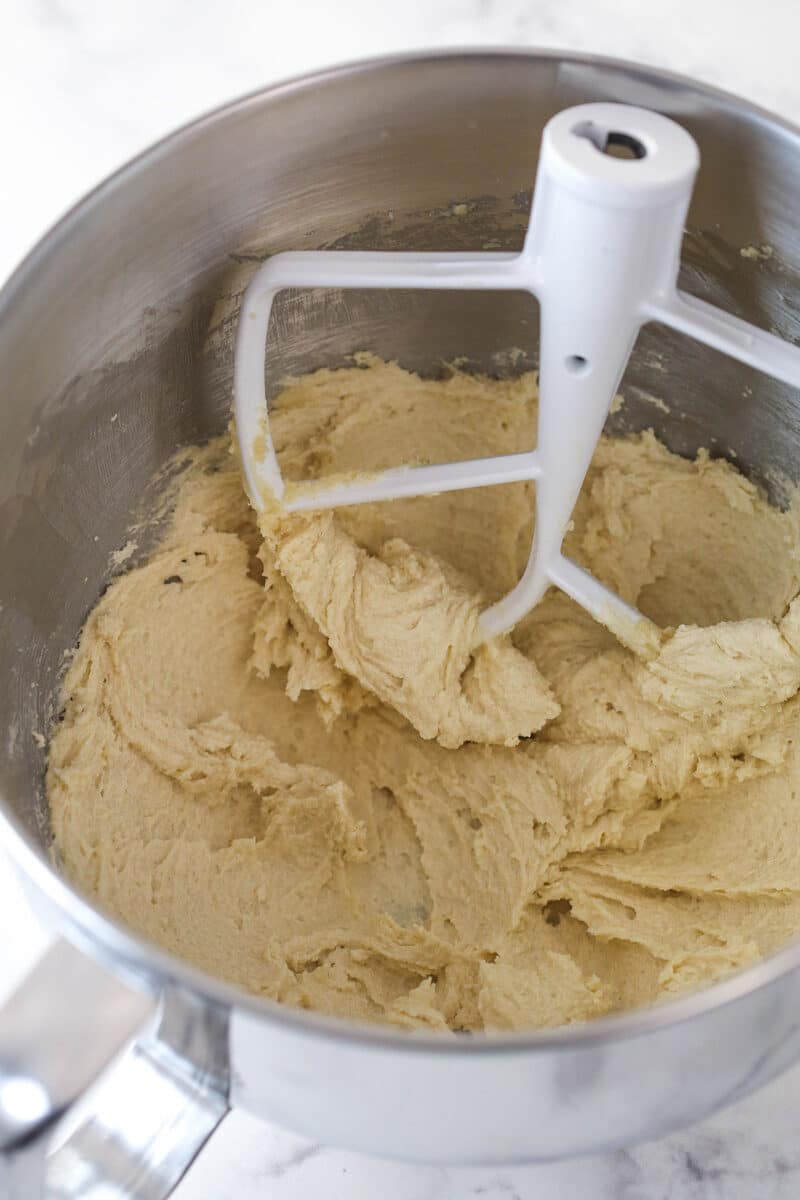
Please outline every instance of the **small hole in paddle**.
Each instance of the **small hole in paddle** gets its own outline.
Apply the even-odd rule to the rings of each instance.
[[[591,369],[588,359],[581,355],[569,355],[565,360],[565,366],[567,371],[573,375],[586,375]]]
[[[607,137],[603,153],[608,156],[623,159],[640,160],[646,157],[647,151],[643,143],[634,136],[622,132],[610,131]]]
[[[574,134],[591,142],[599,151],[607,156],[632,161],[644,159],[648,153],[645,144],[638,138],[631,134],[616,130],[607,131],[592,122],[588,121],[579,123],[573,130]]]

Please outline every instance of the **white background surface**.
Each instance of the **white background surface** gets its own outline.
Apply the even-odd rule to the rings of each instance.
[[[407,49],[471,45],[548,46],[603,53],[663,66],[730,89],[800,122],[800,0],[455,0],[168,0],[0,0],[0,112],[2,116],[2,168],[0,192],[0,278],[4,277],[53,220],[103,176],[162,134],[207,109],[271,81],[333,62]],[[696,1128],[656,1144],[581,1162],[501,1170],[447,1170],[390,1164],[308,1144],[237,1113],[228,1119],[176,1193],[178,1200],[462,1200],[795,1200],[800,1194],[800,1068],[754,1097]],[[0,999],[46,946],[48,936],[30,915],[8,869],[0,861]]]

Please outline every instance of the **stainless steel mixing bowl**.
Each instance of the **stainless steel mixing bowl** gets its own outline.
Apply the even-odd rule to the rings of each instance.
[[[522,242],[541,128],[555,111],[586,100],[609,99],[656,108],[683,123],[699,142],[703,163],[684,248],[682,286],[788,338],[798,337],[800,134],[780,121],[733,98],[666,74],[578,56],[480,53],[383,61],[338,69],[270,89],[208,116],[151,149],[92,193],[41,242],[0,294],[0,689],[2,839],[37,905],[65,936],[0,1015],[0,1140],[6,1196],[35,1197],[53,1124],[132,1033],[137,1041],[76,1118],[72,1135],[48,1162],[48,1195],[163,1198],[231,1104],[326,1141],[400,1157],[443,1162],[505,1162],[571,1155],[662,1134],[752,1090],[800,1057],[800,944],[705,991],[657,1008],[534,1035],[444,1038],[357,1027],[249,998],[141,941],[73,889],[51,861],[43,783],[45,752],[31,735],[51,725],[63,657],[108,578],[109,553],[120,545],[155,472],[178,446],[219,433],[228,419],[236,303],[257,262],[278,250],[309,247],[518,249]],[[535,360],[536,310],[526,296],[428,293],[288,294],[277,311],[271,375],[337,362],[363,346],[426,372],[459,355],[489,371],[520,370]],[[800,407],[790,390],[674,335],[652,328],[643,335],[625,380],[629,402],[614,419],[617,430],[655,425],[670,447],[688,454],[703,445],[730,455],[781,502],[783,482],[800,474]],[[667,414],[647,403],[648,392],[673,400]]]

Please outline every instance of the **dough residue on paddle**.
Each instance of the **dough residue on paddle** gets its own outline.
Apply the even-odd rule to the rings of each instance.
[[[252,513],[227,438],[195,452],[181,482],[169,531],[148,561],[112,582],[88,620],[64,682],[64,716],[50,740],[48,790],[56,848],[70,877],[105,908],[168,950],[249,991],[301,1007],[409,1028],[474,1031],[554,1026],[645,1003],[704,984],[774,949],[800,929],[800,600],[800,507],[778,511],[732,466],[701,453],[694,462],[675,457],[649,433],[600,443],[574,515],[565,550],[666,630],[654,653],[640,659],[555,590],[507,637],[480,645],[477,616],[514,585],[528,556],[535,498],[525,483],[313,514]],[[433,383],[364,355],[353,369],[321,371],[287,384],[272,412],[271,431],[288,481],[529,449],[534,443],[537,392],[533,375],[502,382],[457,373]]]

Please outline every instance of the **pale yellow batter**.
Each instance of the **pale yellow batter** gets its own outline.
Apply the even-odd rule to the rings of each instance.
[[[195,453],[180,488],[169,533],[150,561],[116,580],[92,612],[65,682],[65,715],[51,742],[48,787],[57,848],[72,879],[131,926],[212,973],[284,1003],[403,1026],[469,1030],[551,1026],[646,1002],[714,980],[800,932],[800,600],[800,504],[779,513],[734,468],[701,454],[694,463],[673,456],[649,434],[601,443],[575,515],[566,550],[667,630],[656,656],[640,660],[559,593],[553,591],[511,636],[475,650],[477,614],[514,585],[529,550],[532,496],[525,483],[290,519],[264,516],[259,534],[226,440]],[[458,374],[435,384],[365,357],[357,368],[313,374],[286,387],[271,426],[284,472],[290,479],[519,450],[533,444],[535,378],[500,383]]]

